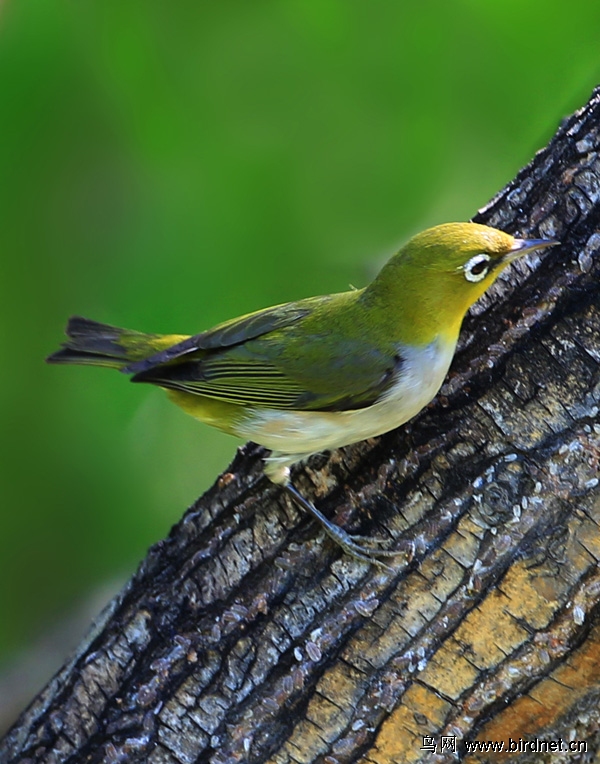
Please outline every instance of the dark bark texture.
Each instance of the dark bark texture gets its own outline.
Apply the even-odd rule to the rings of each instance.
[[[564,122],[548,146],[474,219],[525,237],[557,238],[563,245],[515,264],[466,320],[460,348],[447,381],[435,401],[410,424],[380,438],[312,459],[294,472],[294,483],[330,517],[356,533],[384,535],[405,552],[388,572],[347,557],[262,474],[262,449],[251,445],[242,449],[226,474],[186,514],[167,539],[154,546],[131,581],[103,615],[71,660],[35,699],[0,745],[0,762],[29,764],[147,762],[154,764],[305,764],[397,764],[439,761],[510,761],[510,744],[518,761],[597,761],[600,749],[600,422],[600,89],[583,109]],[[504,743],[504,753],[467,751],[469,742]]]

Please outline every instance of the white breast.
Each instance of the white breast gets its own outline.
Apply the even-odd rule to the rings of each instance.
[[[455,345],[438,340],[426,346],[419,348],[399,347],[398,351],[403,361],[397,377],[392,386],[380,400],[366,408],[342,412],[286,411],[267,409],[252,409],[237,429],[240,437],[251,439],[273,451],[266,468],[267,475],[277,482],[282,481],[280,474],[291,464],[319,451],[341,447],[370,437],[374,437],[397,427],[416,415],[437,393],[445,377],[454,353]]]

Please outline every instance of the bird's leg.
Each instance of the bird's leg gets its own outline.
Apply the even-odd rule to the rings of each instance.
[[[388,570],[394,570],[380,560],[375,556],[395,556],[407,553],[403,550],[376,550],[367,542],[376,543],[380,540],[361,537],[355,537],[327,518],[309,501],[302,496],[292,484],[288,482],[282,486],[299,506],[311,514],[322,526],[325,531],[346,553],[355,558],[378,566]],[[362,539],[364,543],[360,543],[357,539]]]
[[[271,462],[266,472],[269,478],[274,482],[282,486],[297,504],[304,510],[310,513],[321,525],[330,538],[334,541],[348,554],[357,559],[391,570],[391,568],[376,557],[381,556],[391,557],[401,555],[406,555],[406,550],[381,550],[373,547],[385,540],[372,537],[354,536],[330,520],[297,490],[289,480],[289,466],[279,464],[275,470]]]

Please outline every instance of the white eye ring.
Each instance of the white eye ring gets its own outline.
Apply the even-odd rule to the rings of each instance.
[[[490,256],[484,253],[475,255],[464,264],[463,268],[465,279],[471,282],[479,282],[487,276],[489,271],[489,264],[491,260]]]

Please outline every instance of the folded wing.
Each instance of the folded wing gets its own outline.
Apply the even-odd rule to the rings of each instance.
[[[124,369],[135,374],[132,381],[152,383],[164,387],[244,406],[292,410],[351,410],[372,405],[389,389],[402,365],[402,359],[393,352],[379,350],[349,322],[348,332],[338,331],[335,344],[323,327],[330,325],[327,314],[330,309],[330,300],[341,297],[336,295],[331,297],[313,298],[265,310],[230,321],[204,333],[189,338],[168,349]]]

